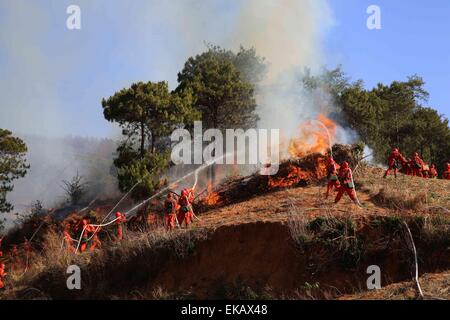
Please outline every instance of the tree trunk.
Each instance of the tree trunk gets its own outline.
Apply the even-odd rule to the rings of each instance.
[[[141,122],[141,140],[140,153],[140,157],[143,158],[145,154],[145,129],[144,122]]]
[[[151,152],[154,153],[155,151],[155,140],[156,140],[154,135],[152,131],[151,140]]]

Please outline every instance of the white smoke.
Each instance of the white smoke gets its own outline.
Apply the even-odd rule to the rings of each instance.
[[[259,126],[265,128],[281,128],[292,136],[302,120],[315,118],[318,113],[333,109],[333,100],[326,100],[327,92],[321,92],[323,104],[317,104],[317,100],[301,88],[301,73],[306,66],[317,74],[326,62],[323,46],[324,39],[334,22],[327,0],[244,0],[232,2],[225,0],[209,1],[189,0],[114,2],[103,0],[94,1],[82,0],[77,1],[82,13],[82,31],[68,34],[52,30],[65,27],[65,8],[73,1],[52,1],[51,10],[47,10],[40,2],[17,0],[0,3],[0,42],[3,48],[0,58],[7,59],[6,69],[2,70],[9,77],[0,77],[2,104],[0,108],[0,127],[10,129],[14,132],[56,136],[62,137],[72,133],[67,131],[68,124],[78,123],[81,128],[90,114],[72,109],[68,115],[62,106],[67,102],[61,99],[60,84],[75,70],[86,68],[94,55],[99,54],[93,47],[99,40],[113,32],[114,44],[119,52],[116,57],[112,51],[108,70],[92,70],[95,81],[82,92],[71,92],[83,104],[95,102],[84,100],[84,95],[94,90],[99,99],[90,108],[97,108],[101,116],[100,98],[110,95],[134,81],[153,81],[168,80],[173,89],[176,85],[176,74],[181,70],[186,59],[205,50],[205,41],[236,51],[241,45],[247,48],[255,47],[258,55],[265,57],[269,65],[267,77],[257,89],[258,112],[261,119]],[[115,69],[124,61],[133,61],[141,73],[134,73],[126,79],[115,79]],[[337,137],[342,143],[353,139],[346,130],[339,128]],[[55,157],[47,162],[63,169],[66,157]],[[56,54],[49,51],[47,44],[59,41],[61,47]],[[67,154],[67,149],[61,148],[55,154]],[[34,175],[46,175],[44,170]],[[106,121],[97,114],[99,121]],[[136,60],[136,51],[141,54]]]

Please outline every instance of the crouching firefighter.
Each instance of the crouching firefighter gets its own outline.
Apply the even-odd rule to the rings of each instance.
[[[177,202],[172,192],[169,192],[166,199],[164,203],[165,213],[165,217],[166,229],[168,230],[172,230],[175,228],[175,224],[179,221],[175,220],[178,218],[176,216]]]
[[[328,158],[327,167],[327,177],[328,181],[327,185],[326,198],[328,198],[329,194],[333,189],[334,188],[338,191],[340,183],[338,178],[338,174],[337,170],[339,169],[339,166],[331,156]]]
[[[424,163],[417,152],[415,152],[412,157],[411,162],[413,176],[423,177],[422,171]]]
[[[192,203],[194,199],[193,192],[191,189],[186,188],[182,190],[182,191],[178,201],[179,208],[178,215],[177,220],[178,218],[178,224],[181,226],[184,221],[187,227],[191,224],[194,214],[193,215]]]
[[[431,164],[429,171],[429,178],[434,179],[438,177],[438,173],[434,164]]]
[[[356,198],[356,194],[353,182],[352,171],[349,167],[347,162],[345,161],[344,161],[341,166],[338,175],[340,182],[340,186],[338,190],[338,194],[336,196],[335,201],[336,205],[340,200],[345,192],[346,193],[347,193],[350,198],[355,204],[359,205]]]

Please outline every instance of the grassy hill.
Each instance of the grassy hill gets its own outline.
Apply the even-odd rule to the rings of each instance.
[[[401,175],[396,179],[392,176],[382,180],[383,169],[360,166],[355,173],[358,198],[364,207],[359,207],[345,197],[338,205],[334,205],[332,197],[325,199],[324,175],[319,170],[311,173],[309,167],[299,164],[295,179],[284,172],[289,181],[259,176],[237,177],[229,180],[211,191],[196,204],[199,219],[189,228],[166,232],[158,219],[145,232],[129,231],[126,240],[119,245],[105,239],[101,250],[80,255],[69,254],[61,249],[61,234],[50,229],[45,236],[42,254],[33,257],[33,266],[25,273],[11,273],[9,280],[12,285],[0,295],[4,298],[95,299],[99,298],[154,299],[223,298],[344,299],[405,299],[418,297],[412,280],[414,256],[407,235],[407,225],[413,236],[418,258],[422,284],[425,296],[431,298],[448,298],[448,271],[450,267],[450,181],[431,180]],[[82,274],[82,290],[67,290],[66,285],[66,267],[71,264],[79,264]],[[377,265],[381,268],[382,290],[367,291],[368,265]]]

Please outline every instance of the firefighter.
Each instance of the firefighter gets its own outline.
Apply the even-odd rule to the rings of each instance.
[[[82,252],[86,251],[88,245],[89,239],[89,234],[92,230],[90,227],[88,218],[84,218],[82,221],[82,228],[83,232],[81,240],[80,248],[80,252]]]
[[[192,203],[194,199],[193,190],[186,188],[182,190],[182,191],[178,201],[179,209],[178,213],[178,217],[177,217],[179,225],[181,226],[183,222],[184,221],[187,227],[189,226],[193,218]]]
[[[65,241],[67,249],[68,252],[73,253],[75,252],[75,248],[73,244],[73,240],[70,233],[70,225],[66,225],[63,232],[64,241]]]
[[[177,203],[177,202],[172,192],[169,192],[166,199],[164,203],[165,213],[166,230],[171,230],[175,228],[176,219]]]
[[[429,171],[429,176],[432,180],[433,179],[438,177],[438,174],[434,164],[431,164]]]
[[[328,198],[330,192],[333,188],[338,189],[340,184],[339,182],[337,170],[339,169],[339,166],[331,156],[328,158],[327,165],[327,176],[328,180],[327,187],[326,198]]]
[[[405,173],[407,175],[411,175],[411,172],[409,160],[400,153],[399,160],[400,163],[402,168],[403,173]]]
[[[125,215],[120,212],[116,212],[115,216],[116,218],[116,222],[115,222],[117,230],[116,233],[116,241],[120,241],[123,240],[123,225],[126,221],[126,219]]]
[[[399,148],[394,148],[391,153],[387,160],[388,164],[388,168],[385,173],[384,176],[385,179],[390,172],[393,168],[394,172],[395,178],[397,178],[397,172],[400,167],[400,161],[402,160],[402,156],[398,149]]]
[[[340,200],[343,194],[346,193],[348,194],[350,198],[353,202],[357,203],[356,195],[353,183],[352,175],[352,171],[349,167],[347,162],[345,161],[344,161],[341,166],[338,175],[340,182],[340,186],[338,190],[338,194],[336,196],[335,201],[336,205]]]
[[[450,163],[448,162],[447,161],[443,174],[443,179],[445,179],[450,180]]]
[[[90,251],[94,251],[97,248],[101,248],[101,242],[98,236],[98,233],[101,229],[101,227],[97,227],[99,228],[92,228],[94,229],[93,232],[92,241],[91,245],[89,249]]]
[[[6,268],[4,263],[0,263],[0,289],[4,289],[5,287],[5,285],[4,280],[7,274],[5,271],[5,267]]]
[[[411,162],[411,167],[413,176],[423,177],[422,170],[424,163],[417,152],[415,152],[412,157]]]

